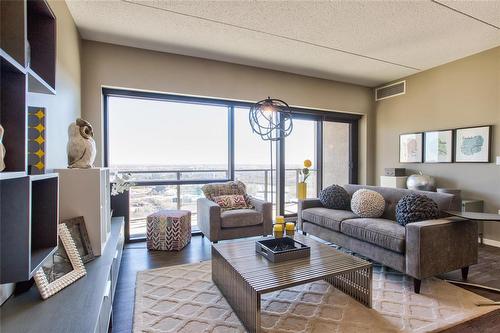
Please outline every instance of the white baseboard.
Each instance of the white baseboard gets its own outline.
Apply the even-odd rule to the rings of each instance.
[[[496,247],[500,247],[500,241],[494,240],[483,238],[483,242],[484,244]]]

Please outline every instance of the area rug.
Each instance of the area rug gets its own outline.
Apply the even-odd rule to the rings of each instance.
[[[319,281],[263,295],[261,305],[261,323],[263,332],[276,333],[307,332],[316,333],[345,332],[427,332],[438,331],[458,324],[499,308],[498,306],[478,307],[473,303],[487,300],[480,296],[436,278],[425,279],[422,283],[421,294],[413,294],[413,282],[409,277],[380,265],[374,265],[373,282],[373,309],[367,308],[325,282]],[[199,263],[175,266],[139,272],[137,276],[134,316],[134,332],[225,333],[242,333],[246,331],[218,289],[211,280],[211,260]]]

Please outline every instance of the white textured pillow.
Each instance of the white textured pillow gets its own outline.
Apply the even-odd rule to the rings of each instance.
[[[354,213],[360,217],[373,218],[379,217],[383,214],[385,207],[385,200],[381,194],[372,190],[364,189],[360,189],[355,192],[352,196],[351,203],[351,209]]]

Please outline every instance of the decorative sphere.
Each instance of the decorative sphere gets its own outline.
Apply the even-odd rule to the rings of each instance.
[[[414,174],[408,177],[407,182],[407,188],[412,190],[431,191],[436,191],[436,182],[434,177],[426,175],[421,174]]]

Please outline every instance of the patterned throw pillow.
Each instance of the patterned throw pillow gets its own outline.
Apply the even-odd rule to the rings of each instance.
[[[253,208],[247,204],[246,199],[244,195],[222,195],[220,196],[214,197],[214,202],[218,204],[221,208],[223,210],[244,209]]]
[[[439,209],[437,203],[431,199],[424,195],[413,193],[401,198],[398,202],[396,206],[396,217],[397,223],[404,226],[409,223],[427,220],[435,219],[439,218]]]
[[[345,210],[349,210],[350,204],[351,199],[349,193],[342,187],[338,185],[331,185],[321,191],[319,195],[319,199],[324,207],[332,209]]]
[[[385,200],[383,196],[379,193],[375,191],[366,189],[361,189],[354,192],[351,201],[351,209],[354,213],[360,217],[369,218],[375,218],[379,217],[383,214],[385,207]]]
[[[206,198],[210,200],[215,202],[214,198],[219,196],[230,195],[243,195],[245,199],[246,203],[249,208],[252,208],[249,197],[246,192],[246,186],[243,182],[239,181],[230,181],[222,183],[212,183],[202,186],[202,190]]]

